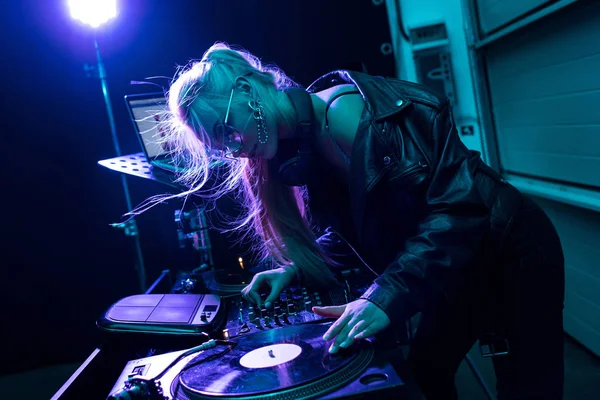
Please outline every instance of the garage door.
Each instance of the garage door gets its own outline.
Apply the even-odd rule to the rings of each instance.
[[[496,31],[494,40],[485,40],[486,31],[504,25],[529,8],[543,6],[544,1],[523,0],[505,1],[477,0],[479,4],[479,21],[484,45],[479,46],[478,56],[483,62],[482,74],[487,84],[488,114],[492,122],[501,167],[507,178],[519,183],[528,182],[520,188],[538,196],[535,200],[544,207],[558,228],[565,250],[567,287],[565,310],[565,331],[600,356],[600,218],[600,143],[600,1],[578,1],[511,32],[510,25],[504,27],[506,34]],[[568,198],[575,191],[589,200],[577,203]],[[501,4],[506,7],[504,14],[491,12]]]
[[[518,1],[510,0],[476,0],[479,15],[480,25],[485,34],[487,34],[520,18],[553,1],[551,0],[522,0]]]
[[[585,185],[600,187],[600,2],[594,2],[588,13],[575,12],[578,7],[569,8],[548,17],[490,46],[485,52],[488,80],[502,166],[507,171]]]

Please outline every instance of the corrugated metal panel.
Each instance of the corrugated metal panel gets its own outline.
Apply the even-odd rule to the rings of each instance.
[[[553,1],[551,0],[476,0],[479,14],[479,22],[484,34],[488,34],[489,32],[499,28],[535,9]]]
[[[578,3],[546,18],[491,45],[485,54],[490,94],[502,166],[506,171],[591,186],[600,187],[600,72],[600,1],[582,5]]]
[[[595,212],[539,198],[533,199],[543,207],[557,228],[562,243],[565,256],[565,277],[566,281],[564,319],[565,331],[583,344],[600,357],[600,213]],[[539,282],[543,282],[542,276]]]

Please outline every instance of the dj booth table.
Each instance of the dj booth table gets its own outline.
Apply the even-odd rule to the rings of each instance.
[[[51,400],[104,400],[111,394],[114,387],[129,361],[142,358],[151,353],[160,354],[162,345],[166,349],[168,345],[151,340],[145,340],[133,342],[118,336],[112,337],[108,336],[99,347],[95,349],[76,371],[53,396]],[[332,391],[336,395],[329,396],[325,395],[314,398],[331,399],[355,399],[381,397],[402,400],[420,400],[424,399],[416,385],[412,380],[408,372],[404,356],[407,350],[407,346],[401,346],[391,350],[379,351],[375,349],[372,365],[387,365],[393,369],[391,374],[380,369],[379,375],[394,375],[396,381],[393,386],[388,383],[387,387],[377,388],[378,382],[368,382],[363,379],[357,380],[341,390]],[[170,270],[163,272],[145,294],[169,293]],[[183,349],[192,347],[198,344],[197,340],[188,343],[180,342],[178,348]],[[230,397],[239,399],[260,398],[270,398],[271,396],[262,395],[253,397]],[[155,399],[148,397],[129,397],[133,399]],[[317,380],[316,385],[324,385]],[[378,376],[384,380],[387,376]],[[365,390],[360,390],[363,385]]]

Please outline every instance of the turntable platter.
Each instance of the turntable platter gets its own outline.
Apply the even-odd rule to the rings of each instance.
[[[217,357],[206,357],[202,362],[202,354],[190,362],[173,382],[173,393],[177,393],[176,398],[189,399],[223,398],[232,399],[244,399],[265,396],[271,399],[293,399],[318,397],[339,387],[358,377],[365,369],[373,357],[373,350],[368,341],[363,341],[332,355],[327,352],[330,344],[321,338],[328,328],[330,324],[311,324],[307,325],[292,326],[256,333],[234,340],[238,345],[223,353],[222,347]]]

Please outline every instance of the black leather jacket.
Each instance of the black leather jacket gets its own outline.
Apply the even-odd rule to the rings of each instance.
[[[352,224],[344,223],[344,205],[331,204],[329,210],[334,214],[338,209],[337,228],[345,232],[380,274],[362,297],[381,307],[394,323],[403,321],[422,309],[429,298],[440,296],[447,297],[462,287],[471,270],[493,262],[498,255],[514,214],[521,201],[521,194],[493,170],[483,163],[478,152],[467,149],[460,139],[455,128],[448,100],[419,85],[403,81],[347,71],[335,71],[320,78],[307,89],[313,93],[340,84],[354,84],[363,96],[366,105],[353,146],[346,198]]]

